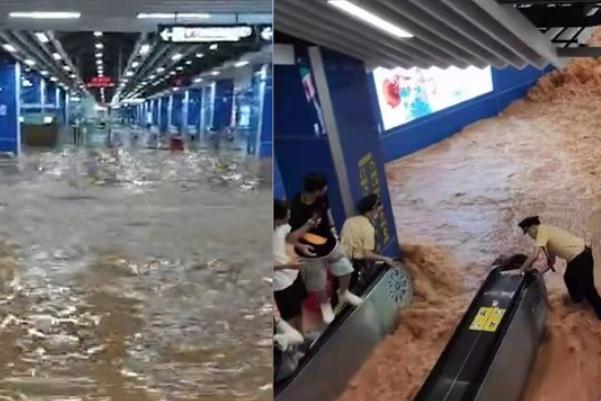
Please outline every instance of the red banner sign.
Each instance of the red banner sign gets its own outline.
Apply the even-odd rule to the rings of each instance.
[[[110,77],[94,77],[87,83],[87,87],[90,88],[110,88],[115,86],[115,84]]]

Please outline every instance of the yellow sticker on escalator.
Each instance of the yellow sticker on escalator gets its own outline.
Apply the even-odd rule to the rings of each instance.
[[[476,315],[473,320],[469,328],[470,330],[479,331],[495,332],[500,324],[502,318],[505,312],[505,309],[498,308],[492,307],[481,307]]]

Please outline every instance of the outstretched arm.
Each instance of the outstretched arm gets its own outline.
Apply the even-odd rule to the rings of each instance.
[[[315,218],[311,218],[302,226],[298,229],[289,233],[286,237],[286,241],[290,244],[297,244],[300,239],[319,223],[319,220]]]
[[[524,262],[520,268],[520,272],[524,272],[532,267],[532,266],[539,256],[541,251],[541,248],[537,246],[534,250],[528,257],[526,261]]]

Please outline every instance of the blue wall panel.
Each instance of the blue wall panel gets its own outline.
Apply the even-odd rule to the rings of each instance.
[[[57,103],[57,94],[56,87],[55,83],[51,82],[46,82],[45,99],[45,107],[51,108],[55,108]]]
[[[42,76],[36,72],[30,70],[29,72],[25,72],[23,76],[21,88],[21,100],[22,104],[27,105],[40,105],[42,102],[42,95],[41,90],[42,80]]]
[[[182,126],[183,106],[183,93],[174,93],[173,96],[171,115],[171,125],[176,127],[181,134],[183,125]]]
[[[531,66],[519,71],[511,66],[502,70],[492,69],[494,88],[493,92],[470,100],[449,108],[415,120],[409,123],[381,134],[381,145],[385,162],[392,161],[434,144],[460,131],[466,126],[479,120],[497,115],[514,101],[524,97],[529,89],[533,86],[542,75],[552,70],[551,66],[541,71]],[[372,106],[377,113],[379,126],[383,127],[379,118],[380,114],[373,84],[373,79],[370,74],[370,97],[372,101]]]
[[[306,99],[298,66],[287,66],[275,65],[274,70],[274,104],[278,111],[274,116],[274,150],[282,180],[282,185],[287,199],[291,199],[302,190],[302,181],[304,176],[313,172],[322,172],[328,177],[329,185],[328,193],[335,221],[339,230],[345,218],[339,186],[335,171],[329,144],[326,136],[315,136],[313,125],[317,120],[315,109]],[[302,55],[300,48],[298,53]]]
[[[19,120],[20,110],[20,103],[21,69],[19,64],[12,60],[4,60],[0,59],[0,128],[0,152],[9,152],[17,154],[20,152],[20,124]]]
[[[213,128],[218,131],[230,126],[232,115],[233,93],[234,89],[233,80],[221,80],[216,82],[216,90],[214,105]]]
[[[169,114],[169,109],[170,97],[164,97],[160,99],[159,128],[160,134],[165,134],[168,132]]]
[[[202,106],[202,89],[190,89],[189,92],[188,115],[188,120],[187,124],[194,126],[198,128],[200,124],[200,118]]]
[[[379,251],[391,257],[399,256],[399,250],[395,224],[384,168],[384,161],[381,154],[376,118],[371,108],[370,99],[368,95],[370,83],[365,72],[365,66],[363,62],[336,52],[323,49],[322,57],[336,121],[352,200],[355,205],[365,196],[376,192],[381,198],[384,208],[384,213],[375,223]]]
[[[260,144],[261,142],[259,153],[260,157],[271,157],[273,148],[273,82],[271,73],[269,73],[266,78],[265,87],[263,107],[261,119],[262,118],[260,137]]]

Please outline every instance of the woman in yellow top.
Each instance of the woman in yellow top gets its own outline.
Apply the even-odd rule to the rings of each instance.
[[[347,219],[344,224],[341,233],[341,243],[356,269],[362,269],[374,262],[380,261],[390,265],[395,263],[393,259],[376,253],[376,232],[374,226],[374,222],[383,209],[382,203],[377,194],[371,194],[360,200],[357,206],[360,214]]]
[[[538,216],[531,216],[521,221],[518,226],[535,241],[535,248],[521,267],[520,271],[525,271],[530,268],[538,258],[541,252],[545,253],[548,269],[553,269],[557,256],[567,261],[567,266],[564,276],[564,280],[570,297],[574,302],[579,303],[586,300],[594,310],[598,318],[601,319],[601,299],[595,287],[593,270],[594,264],[591,248],[586,245],[584,240],[564,230],[547,224],[542,224]]]

